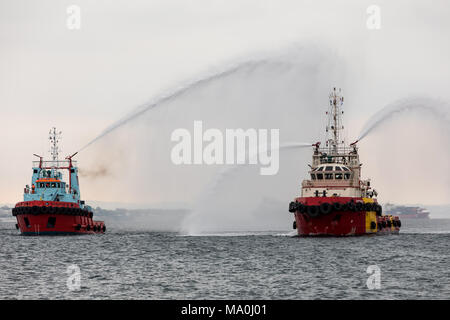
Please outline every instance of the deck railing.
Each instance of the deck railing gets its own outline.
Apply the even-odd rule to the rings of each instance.
[[[41,161],[43,162],[37,161],[33,161],[32,164],[33,167],[36,168],[42,165],[42,168],[46,169],[57,168],[68,168],[70,164],[70,161],[68,160],[60,160],[56,161]],[[77,164],[77,162],[76,161],[72,161],[72,166],[76,166]]]

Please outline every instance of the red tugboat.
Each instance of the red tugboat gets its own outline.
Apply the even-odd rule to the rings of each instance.
[[[293,227],[297,229],[299,236],[347,236],[356,235],[398,233],[402,224],[397,216],[383,215],[381,205],[376,202],[377,192],[371,187],[370,180],[361,180],[361,164],[359,160],[358,149],[356,145],[357,141],[347,147],[341,137],[341,132],[344,128],[342,124],[342,107],[344,100],[340,90],[334,88],[330,96],[330,106],[328,112],[328,124],[326,128],[328,137],[325,147],[321,148],[319,142],[313,145],[314,149],[309,173],[311,179],[303,180],[301,195],[289,204],[289,211],[294,213],[295,219]]]
[[[93,221],[93,215],[92,208],[80,199],[80,192],[78,176],[78,169],[75,161],[71,160],[77,153],[67,157],[63,160],[58,160],[59,152],[58,142],[61,132],[57,133],[56,129],[52,128],[50,132],[51,149],[52,161],[43,161],[43,157],[36,155],[40,160],[33,162],[33,172],[31,184],[31,188],[27,185],[24,190],[24,201],[16,204],[12,211],[12,215],[16,217],[17,221],[16,228],[19,229],[22,235],[61,235],[105,233],[106,227],[103,221]],[[63,182],[63,172],[67,172],[68,179],[69,183]]]

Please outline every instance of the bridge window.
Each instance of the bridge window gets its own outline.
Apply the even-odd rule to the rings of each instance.
[[[343,166],[344,171],[350,171],[348,168],[344,167]]]
[[[326,173],[325,175],[325,179],[330,180],[328,179],[333,179],[333,174],[331,173]]]
[[[323,180],[323,174],[316,174],[318,180]]]
[[[335,175],[335,179],[340,180],[342,180],[342,173],[336,173]]]
[[[341,167],[336,166],[335,169],[337,171],[342,171],[341,168]]]
[[[315,174],[311,174],[311,176],[312,180],[316,180],[316,175]]]
[[[344,179],[346,180],[350,179],[350,174],[349,173],[345,173],[344,175]]]
[[[43,183],[39,183],[39,187],[42,188],[46,187],[45,186],[45,184]]]
[[[323,171],[324,167],[319,167],[317,171]]]
[[[45,186],[46,188],[50,188],[50,183],[46,183]]]
[[[54,182],[51,183],[51,188],[56,188],[56,183]]]
[[[333,169],[333,167],[331,166],[327,166],[325,170],[328,171],[332,171]]]

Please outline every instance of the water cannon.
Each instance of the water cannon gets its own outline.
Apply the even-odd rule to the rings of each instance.
[[[319,147],[321,143],[322,142],[316,142],[316,143],[311,145],[314,147],[315,147],[314,154],[318,154],[319,152]]]
[[[66,157],[67,160],[71,160],[74,156],[78,154],[78,152],[74,153],[73,155],[69,156]]]
[[[72,159],[76,154],[77,156],[78,152],[74,153],[73,155],[69,156],[66,157],[67,160],[69,160],[69,169],[72,168],[73,164],[72,166]]]
[[[356,144],[360,141],[358,140],[357,140],[349,145],[351,146],[349,147],[353,147],[353,152],[356,153],[357,153],[357,148]]]

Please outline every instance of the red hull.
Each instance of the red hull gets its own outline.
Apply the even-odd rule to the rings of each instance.
[[[18,203],[13,210],[13,214],[17,220],[17,227],[23,235],[51,235],[88,234],[103,233],[107,230],[103,221],[94,221],[92,212],[81,210],[79,206],[73,203],[61,202],[35,201]]]
[[[398,217],[394,217],[377,215],[375,211],[357,210],[351,210],[343,206],[342,210],[330,210],[328,214],[318,213],[316,217],[312,217],[306,212],[301,212],[298,210],[294,213],[296,226],[299,236],[350,236],[371,234],[380,233],[398,233],[401,223],[392,221],[399,221]],[[363,198],[358,198],[338,197],[334,198],[326,197],[309,197],[305,198],[297,198],[296,202],[300,203],[306,206],[319,206],[323,203],[328,203],[332,205],[336,203],[343,205],[352,201],[356,203],[360,201],[362,206]]]

